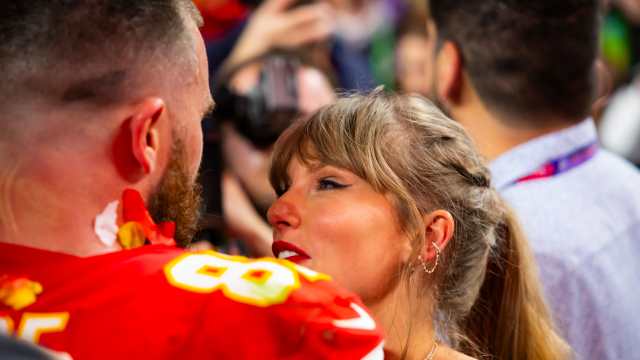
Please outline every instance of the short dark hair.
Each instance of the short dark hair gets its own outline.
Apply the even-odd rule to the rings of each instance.
[[[83,100],[103,103],[117,100],[131,76],[133,65],[140,64],[144,57],[150,57],[175,46],[186,31],[185,19],[194,6],[190,0],[5,0],[0,3],[0,64],[3,80],[0,84],[0,108],[34,95],[42,95],[54,101],[69,102]]]
[[[577,120],[587,116],[594,96],[595,81],[594,64],[598,50],[599,0],[429,0],[431,17],[436,25],[439,41],[451,40],[461,49],[463,65],[481,99],[490,109],[506,114],[529,118],[540,116]]]

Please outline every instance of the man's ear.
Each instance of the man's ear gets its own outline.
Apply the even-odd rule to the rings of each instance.
[[[437,94],[439,99],[446,103],[455,104],[459,102],[463,83],[462,68],[462,56],[460,50],[456,44],[451,41],[445,40],[437,53],[436,60]]]
[[[159,98],[147,98],[133,107],[128,127],[131,137],[131,151],[134,160],[144,174],[148,174],[154,171],[158,164],[160,144],[160,137],[159,120],[165,109],[165,104],[163,100]]]
[[[437,251],[434,244],[438,247],[440,251],[444,251],[444,250],[453,236],[455,227],[455,223],[452,215],[447,210],[436,210],[423,216],[425,228],[425,239],[424,246],[421,250],[420,254],[424,260],[428,261],[436,258]]]

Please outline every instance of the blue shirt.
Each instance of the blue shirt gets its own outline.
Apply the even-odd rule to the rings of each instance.
[[[575,351],[577,359],[640,359],[640,261],[640,172],[627,162],[601,148],[591,159],[568,171],[555,176],[515,184],[515,180],[530,174],[551,160],[558,159],[598,139],[593,121],[589,119],[575,126],[540,137],[520,145],[497,158],[491,165],[494,185],[516,212],[535,254],[545,294],[559,329]]]

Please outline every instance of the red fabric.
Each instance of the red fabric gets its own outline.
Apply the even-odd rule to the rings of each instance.
[[[0,243],[0,274],[20,274],[40,283],[44,290],[35,303],[20,311],[0,306],[0,318],[10,316],[17,329],[24,313],[68,312],[69,319],[64,331],[41,334],[39,343],[51,349],[69,353],[75,360],[92,359],[360,359],[380,344],[382,336],[379,330],[357,330],[334,326],[332,322],[337,319],[352,319],[358,316],[351,304],[362,304],[353,295],[337,289],[328,281],[309,282],[300,275],[301,287],[289,294],[284,303],[265,307],[250,305],[232,300],[219,290],[209,293],[198,293],[175,287],[169,283],[165,274],[166,264],[186,252],[176,248],[163,245],[151,245],[131,250],[84,258]],[[253,275],[260,277],[261,271]]]
[[[141,225],[147,239],[155,237],[156,225],[147,210],[143,199],[138,191],[131,189],[124,189],[122,196],[122,201],[123,223],[133,221],[137,222]]]
[[[219,39],[228,31],[237,25],[241,21],[247,17],[249,9],[238,0],[194,0],[194,2],[199,9],[204,20],[204,24],[201,28],[202,35],[206,41]]]
[[[122,196],[122,201],[123,223],[133,222],[137,222],[141,227],[147,240],[152,244],[176,245],[174,238],[175,232],[175,223],[171,221],[162,222],[156,225],[148,211],[141,195],[137,190],[131,189],[124,189]]]

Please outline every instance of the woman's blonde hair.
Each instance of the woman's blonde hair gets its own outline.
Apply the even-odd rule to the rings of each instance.
[[[271,183],[279,194],[288,187],[287,167],[294,156],[306,163],[315,161],[349,170],[365,180],[378,192],[391,195],[403,230],[412,241],[415,254],[402,273],[409,274],[414,270],[419,251],[425,244],[423,215],[437,209],[445,209],[451,213],[455,222],[454,234],[441,256],[441,264],[423,287],[434,299],[440,327],[454,348],[478,358],[515,359],[561,359],[568,355],[568,346],[555,332],[540,289],[532,256],[511,212],[491,185],[489,171],[462,127],[447,117],[430,102],[420,97],[388,94],[377,90],[368,95],[351,95],[323,108],[309,119],[298,122],[286,131],[276,144],[270,176]]]

